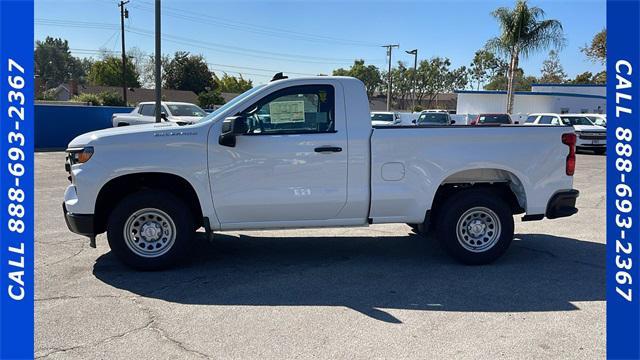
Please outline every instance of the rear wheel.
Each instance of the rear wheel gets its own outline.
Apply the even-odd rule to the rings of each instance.
[[[508,248],[513,238],[514,228],[513,218],[511,210],[507,203],[494,193],[488,190],[466,190],[453,195],[444,201],[437,219],[438,224],[437,231],[439,240],[450,255],[460,262],[475,265],[491,263],[501,256]]]
[[[108,220],[107,229],[108,242],[115,255],[124,263],[132,267],[143,270],[156,270],[166,268],[176,263],[185,255],[194,236],[194,226],[191,212],[183,201],[169,192],[148,190],[129,195],[121,201],[112,212]]]

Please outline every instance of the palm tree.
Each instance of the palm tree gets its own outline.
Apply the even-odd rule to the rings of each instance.
[[[518,0],[513,9],[501,7],[491,13],[499,23],[502,32],[500,36],[489,40],[486,47],[510,59],[508,71],[507,102],[507,112],[511,113],[513,109],[514,80],[520,57],[526,58],[535,52],[549,49],[551,47],[558,49],[564,46],[565,40],[561,23],[556,20],[543,20],[545,13],[540,7],[529,7],[526,0]]]

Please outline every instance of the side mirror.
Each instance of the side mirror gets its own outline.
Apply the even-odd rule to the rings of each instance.
[[[166,112],[162,111],[160,114],[161,119],[166,120],[164,121],[168,121],[167,115]]]
[[[514,121],[514,124],[519,124],[519,121]]]
[[[453,125],[457,122],[455,120],[451,120],[450,124]]]
[[[411,123],[416,124],[417,122],[417,120],[415,119],[411,121],[413,122]]]
[[[235,147],[236,143],[236,136],[244,134],[248,131],[247,130],[246,118],[242,116],[232,116],[224,119],[221,130],[221,133],[219,137],[219,144],[224,146]]]

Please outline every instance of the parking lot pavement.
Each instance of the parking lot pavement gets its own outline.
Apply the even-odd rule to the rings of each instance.
[[[578,214],[569,218],[516,224],[516,240],[506,255],[493,265],[476,267],[459,265],[448,258],[433,241],[413,234],[407,225],[378,225],[367,228],[340,228],[280,231],[261,231],[217,234],[214,243],[198,240],[192,262],[165,272],[135,272],[120,265],[110,253],[104,234],[97,238],[97,249],[89,248],[87,239],[70,233],[63,222],[61,203],[67,175],[63,167],[64,153],[36,153],[36,262],[35,357],[56,359],[207,358],[265,359],[300,358],[605,358],[605,156],[578,155],[575,187],[581,191]]]

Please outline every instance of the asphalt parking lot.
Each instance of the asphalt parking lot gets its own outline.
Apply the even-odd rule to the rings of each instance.
[[[477,267],[459,265],[448,258],[433,240],[415,236],[407,225],[377,225],[372,227],[230,233],[217,234],[213,244],[199,239],[191,263],[165,272],[135,272],[119,264],[110,253],[104,234],[97,238],[97,249],[89,248],[87,239],[67,231],[60,209],[66,181],[63,152],[36,153],[36,248],[35,357],[51,359],[216,358],[229,359],[336,358],[361,359],[390,358],[605,358],[605,156],[578,154],[575,187],[581,191],[578,214],[570,218],[524,223],[516,220],[516,239],[505,256],[492,265]]]

